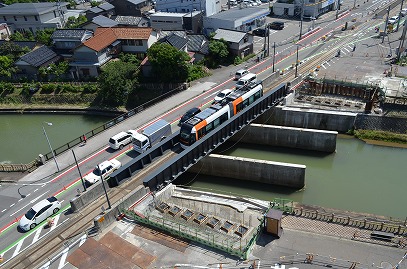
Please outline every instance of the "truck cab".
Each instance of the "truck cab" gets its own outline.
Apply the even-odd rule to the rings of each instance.
[[[168,136],[172,134],[170,123],[162,119],[161,119],[147,127],[140,133],[136,133],[133,137],[133,149],[138,152],[141,153],[145,152],[155,144],[159,142]]]
[[[138,152],[142,153],[146,151],[150,146],[149,140],[145,135],[138,133],[134,135],[133,136],[133,149]]]

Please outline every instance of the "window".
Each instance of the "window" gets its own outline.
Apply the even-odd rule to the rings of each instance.
[[[135,45],[138,46],[143,46],[143,41],[141,40],[135,40]]]

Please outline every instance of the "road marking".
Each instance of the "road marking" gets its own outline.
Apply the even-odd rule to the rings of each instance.
[[[84,242],[85,244],[86,239],[87,241],[87,236],[85,233],[82,237],[81,235],[79,246],[80,247]]]
[[[61,269],[65,266],[65,262],[68,254],[69,248],[68,246],[67,248],[65,248],[61,257],[60,262],[58,268],[59,269]]]
[[[39,189],[38,188],[33,191],[34,192],[35,192]]]
[[[24,199],[22,198],[17,201],[19,202]]]
[[[325,69],[328,69],[323,65],[325,64],[320,65]]]
[[[54,223],[51,227],[50,232],[52,231],[56,228],[58,221],[60,217],[60,214],[59,214],[55,216],[54,219]]]
[[[42,231],[43,227],[43,225],[41,228],[37,229],[33,239],[32,244],[39,240],[39,237]]]
[[[4,208],[1,212],[3,213],[3,212],[7,210],[5,209]]]
[[[12,258],[16,256],[19,252],[22,246],[24,240],[21,240],[17,245],[15,250],[12,256]]]
[[[11,207],[15,205],[16,204],[14,203],[9,206]]]
[[[47,191],[37,197],[30,201],[30,204],[33,204],[35,202],[41,197],[50,191],[50,190]]]
[[[51,263],[49,260],[47,263],[46,263],[41,267],[39,268],[42,269],[48,269]]]

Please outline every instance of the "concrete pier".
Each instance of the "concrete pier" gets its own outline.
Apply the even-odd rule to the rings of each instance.
[[[251,124],[240,131],[231,138],[232,141],[239,141],[245,143],[265,145],[287,147],[333,153],[336,149],[336,139],[339,132],[333,131],[329,131],[310,129],[280,126],[271,125]]]
[[[246,180],[300,189],[305,186],[305,165],[293,164],[245,158],[212,154],[211,154],[194,165],[187,171],[192,172],[221,177],[225,177],[235,179]]]

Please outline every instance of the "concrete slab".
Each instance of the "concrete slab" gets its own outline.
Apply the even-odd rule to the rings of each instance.
[[[68,255],[67,262],[68,262],[75,267],[79,269],[85,269],[85,268],[89,269],[98,268],[103,269],[108,268],[107,266],[100,262],[99,262],[89,255],[80,249],[76,249],[69,257]]]

